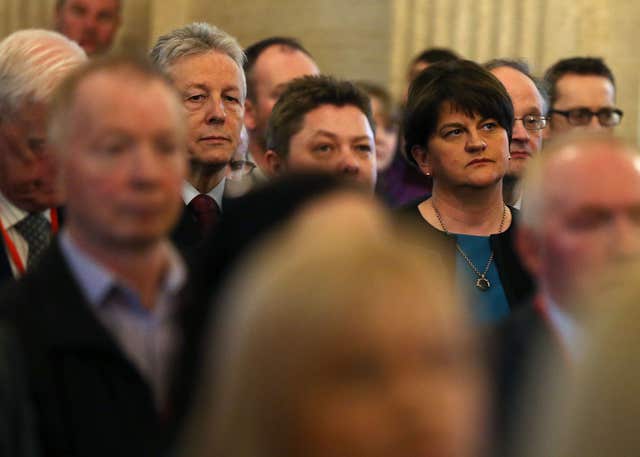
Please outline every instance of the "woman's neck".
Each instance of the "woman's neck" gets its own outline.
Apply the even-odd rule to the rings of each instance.
[[[504,207],[501,184],[486,189],[468,188],[455,192],[449,192],[434,185],[431,198],[420,204],[419,211],[426,220],[437,229],[447,232],[453,233],[486,236],[506,230],[511,224],[511,213]]]

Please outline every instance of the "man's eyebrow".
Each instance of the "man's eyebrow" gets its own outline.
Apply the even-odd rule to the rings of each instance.
[[[334,133],[326,130],[320,129],[318,130],[317,130],[313,133],[312,137],[323,136],[328,136],[332,138],[333,139],[337,139],[338,137],[339,136]]]
[[[192,89],[200,89],[205,91],[209,91],[209,87],[206,85],[202,83],[188,83],[185,88],[185,90]]]

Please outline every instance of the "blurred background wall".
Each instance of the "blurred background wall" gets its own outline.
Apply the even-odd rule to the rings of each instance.
[[[638,116],[640,105],[640,54],[637,50],[637,23],[640,16],[640,2],[636,0],[443,0],[124,0],[124,23],[115,48],[144,51],[161,33],[195,20],[211,22],[232,33],[244,46],[272,34],[297,36],[312,53],[324,72],[355,79],[367,79],[387,85],[398,96],[404,85],[406,65],[414,54],[427,47],[436,46],[450,47],[465,57],[481,62],[496,57],[517,57],[527,59],[537,75],[559,58],[577,55],[595,55],[604,57],[617,78],[618,104],[626,113],[617,133],[637,144],[640,137],[640,120]],[[24,27],[50,27],[54,0],[0,0],[0,37]]]

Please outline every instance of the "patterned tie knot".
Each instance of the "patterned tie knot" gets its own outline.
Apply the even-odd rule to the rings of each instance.
[[[28,251],[27,268],[31,269],[40,257],[48,245],[51,237],[50,224],[46,218],[40,213],[31,213],[15,225],[16,229],[28,243]]]
[[[214,199],[208,195],[204,194],[200,194],[193,198],[188,205],[194,214],[200,230],[203,235],[211,230],[218,220],[220,211],[218,206]]]

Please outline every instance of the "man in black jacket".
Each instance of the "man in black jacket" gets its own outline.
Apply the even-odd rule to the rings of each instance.
[[[179,293],[187,275],[184,264],[167,237],[181,210],[181,189],[186,170],[185,129],[179,100],[169,82],[147,64],[126,60],[93,62],[62,84],[52,105],[49,138],[59,160],[65,192],[68,196],[65,227],[35,269],[0,294],[3,316],[13,328],[25,356],[27,388],[35,410],[37,435],[45,456],[128,456],[159,455],[163,448],[163,421],[170,410],[167,400],[169,369],[179,336],[174,317]]]

